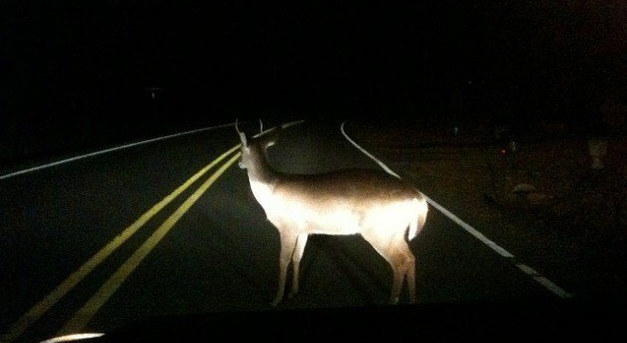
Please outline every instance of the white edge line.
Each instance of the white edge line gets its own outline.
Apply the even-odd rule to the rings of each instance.
[[[155,138],[133,143],[128,144],[107,149],[81,155],[57,161],[26,169],[4,175],[0,175],[0,180],[2,180],[32,172],[79,160],[99,155],[124,149],[144,144],[146,144],[173,138],[181,136],[229,126],[234,125],[231,123],[221,125],[203,128],[174,134]]]
[[[436,208],[454,222],[492,249],[502,256],[513,260],[515,256],[485,236],[477,230],[468,224],[436,202],[431,199],[423,193],[428,203]],[[524,272],[532,276],[536,281],[561,298],[569,298],[573,296],[546,278],[542,276],[530,267],[523,264],[517,264],[518,267]],[[344,129],[345,121],[340,126],[340,128],[343,135],[347,140],[359,150],[378,164],[389,174],[400,179],[401,177],[382,162],[360,146],[347,135]]]
[[[534,279],[535,280],[549,290],[561,298],[572,298],[572,295],[545,277],[543,276],[535,276]]]
[[[106,335],[103,333],[81,333],[77,334],[73,334],[56,337],[46,340],[40,343],[55,343],[64,342],[77,341],[87,339],[96,338]]]

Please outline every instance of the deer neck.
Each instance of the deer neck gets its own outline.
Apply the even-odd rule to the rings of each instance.
[[[278,179],[279,173],[274,170],[267,161],[267,157],[262,154],[258,154],[253,157],[254,161],[251,166],[248,167],[247,171],[252,192],[259,203],[263,205],[268,203]]]

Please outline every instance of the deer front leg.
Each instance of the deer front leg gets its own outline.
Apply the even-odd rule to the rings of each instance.
[[[297,294],[299,290],[299,270],[300,262],[304,252],[308,236],[307,234],[300,234],[297,238],[296,246],[292,257],[293,271],[292,288],[288,296],[290,298]]]
[[[297,240],[297,236],[296,235],[280,233],[280,238],[281,246],[280,250],[279,267],[279,278],[278,289],[275,298],[271,303],[272,306],[275,306],[279,304],[283,298],[284,294],[287,273],[287,269],[294,252]]]

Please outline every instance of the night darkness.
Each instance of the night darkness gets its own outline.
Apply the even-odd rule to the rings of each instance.
[[[590,1],[418,1],[401,5],[384,4],[372,5],[359,2],[272,2],[210,1],[200,6],[183,1],[110,1],[3,1],[0,5],[0,158],[8,160],[53,146],[64,148],[59,140],[87,145],[228,122],[236,117],[279,116],[409,117],[419,120],[472,120],[479,118],[509,122],[545,118],[589,124],[599,123],[599,107],[608,98],[624,100],[626,88],[627,6],[622,0]],[[153,100],[148,87],[162,88]]]

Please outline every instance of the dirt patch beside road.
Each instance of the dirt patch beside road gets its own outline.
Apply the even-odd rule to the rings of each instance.
[[[454,135],[445,128],[422,129],[411,124],[369,124],[365,122],[351,122],[347,127],[348,134],[403,177],[408,179],[426,194],[526,263],[577,297],[588,298],[627,299],[627,207],[625,194],[627,175],[625,161],[627,154],[627,139],[623,137],[609,139],[603,169],[592,169],[587,139],[571,138],[522,140],[515,153],[503,151],[501,146],[492,140],[485,127],[478,126]]]

